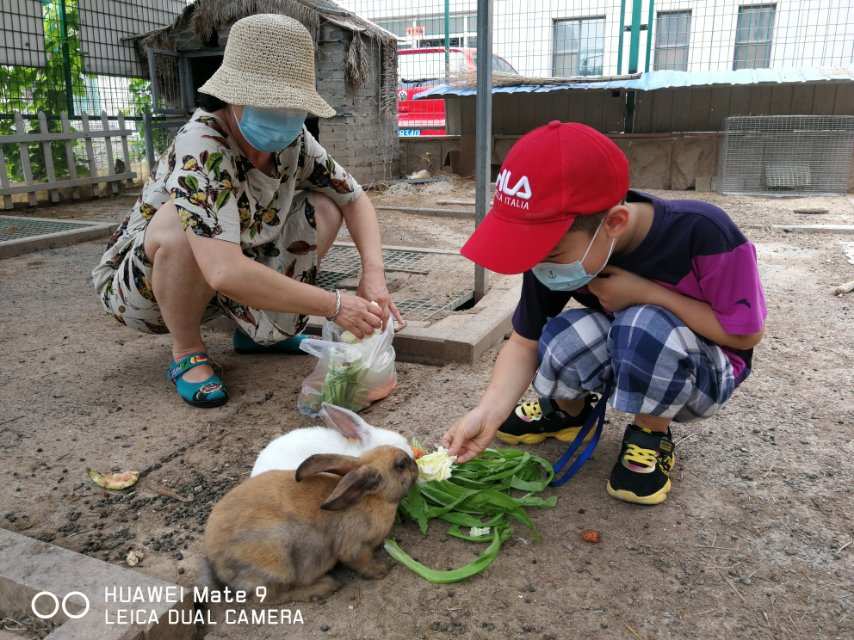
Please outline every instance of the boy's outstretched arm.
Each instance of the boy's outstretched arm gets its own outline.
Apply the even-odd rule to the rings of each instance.
[[[757,332],[743,335],[736,335],[726,332],[709,304],[678,293],[640,276],[616,267],[609,266],[604,269],[601,276],[597,278],[588,285],[589,290],[596,296],[605,309],[612,312],[619,311],[629,306],[641,304],[653,304],[669,310],[694,332],[721,346],[742,350],[752,349],[760,342],[764,334],[764,329]]]
[[[443,436],[442,442],[452,455],[457,455],[460,464],[472,458],[489,446],[500,426],[511,412],[532,381],[537,368],[537,342],[523,337],[514,331],[498,355],[490,382],[478,405],[454,424]]]

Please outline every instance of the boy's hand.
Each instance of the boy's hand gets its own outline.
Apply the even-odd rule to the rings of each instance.
[[[597,277],[588,284],[588,288],[598,299],[603,308],[609,312],[616,312],[633,305],[644,304],[652,304],[655,291],[658,287],[654,282],[625,270],[614,266],[607,266]]]
[[[495,426],[488,424],[486,413],[479,405],[455,423],[442,437],[442,443],[448,450],[450,455],[457,455],[457,463],[463,463],[473,458],[482,451],[490,444],[494,437],[499,425]]]

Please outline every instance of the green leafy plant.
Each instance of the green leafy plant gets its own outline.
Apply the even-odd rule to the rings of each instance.
[[[44,0],[42,4],[46,63],[43,68],[0,65],[0,113],[9,114],[15,111],[22,111],[25,104],[31,112],[43,111],[48,117],[48,131],[61,132],[61,123],[57,116],[68,109],[66,78],[66,68],[71,81],[72,97],[86,96],[85,81],[79,35],[79,16],[77,0]],[[3,150],[7,163],[7,170],[12,181],[20,181],[24,179],[17,145],[5,145]],[[46,178],[46,164],[41,144],[28,145],[28,153],[34,179]],[[51,153],[57,177],[67,176],[69,172],[65,145],[61,143],[51,143]],[[0,118],[0,135],[10,135],[16,133],[13,119],[9,117]],[[88,175],[88,166],[74,158],[78,175]],[[38,121],[28,120],[28,132],[39,131]],[[65,29],[62,23],[61,2],[65,3]]]
[[[131,108],[122,110],[124,114],[140,118],[147,112],[152,113],[151,85],[150,81],[140,78],[134,78],[129,81],[128,91],[130,95]],[[166,129],[154,127],[152,131],[152,137],[155,154],[157,157],[166,150],[170,141],[169,133]],[[132,141],[130,150],[132,155],[137,158],[145,157],[145,141],[141,136],[137,139]]]
[[[431,520],[440,520],[449,524],[447,535],[472,542],[489,544],[483,553],[472,562],[452,570],[438,570],[430,568],[412,558],[392,538],[385,541],[384,549],[396,560],[426,580],[437,583],[449,583],[466,579],[483,571],[496,559],[503,543],[512,535],[512,525],[514,521],[529,528],[537,540],[540,536],[526,510],[530,508],[548,508],[556,506],[556,496],[545,498],[536,495],[546,489],[553,478],[553,467],[546,459],[515,449],[504,448],[486,450],[475,458],[454,468],[449,479],[417,483],[400,503],[398,513],[404,518],[415,522],[423,535],[427,535]]]
[[[356,395],[360,388],[360,382],[365,370],[358,362],[340,362],[330,361],[330,365],[323,383],[321,394],[321,403],[324,402],[350,409],[359,409],[356,399]]]

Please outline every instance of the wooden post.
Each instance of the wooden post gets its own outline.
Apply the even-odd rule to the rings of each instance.
[[[107,171],[108,176],[115,173],[115,165],[110,133],[110,125],[108,117],[105,111],[102,111],[101,117],[102,127],[105,134],[104,137],[104,141],[106,149],[108,170]],[[113,195],[119,194],[119,186],[116,181],[110,181],[109,183],[110,189]]]
[[[56,183],[56,176],[52,154],[52,143],[49,141],[45,141],[41,144],[44,157],[44,161],[48,183]],[[41,134],[46,134],[50,133],[45,115],[42,111],[38,111],[38,118],[39,126]],[[48,197],[51,202],[55,203],[60,200],[59,194],[56,189],[48,189]]]
[[[19,142],[18,146],[23,175],[27,186],[33,186],[33,181],[32,170],[30,162],[28,144],[24,142]],[[27,132],[23,117],[20,112],[15,112],[15,121],[16,133],[24,136]],[[30,191],[28,194],[29,206],[37,206],[37,199],[35,191]]]
[[[9,187],[9,178],[7,174],[7,168],[2,146],[0,146],[0,187],[5,189]],[[13,209],[13,202],[11,194],[3,194],[3,205],[5,209]]]
[[[77,179],[76,159],[73,150],[73,141],[69,138],[64,141],[68,171],[70,180]],[[72,132],[67,112],[61,112],[62,133],[69,136]],[[80,199],[80,192],[79,187],[73,187],[71,191],[72,198],[76,199]]]
[[[88,115],[84,113],[85,114],[81,114],[81,128],[86,136],[84,139],[87,152],[90,177],[94,178],[97,174],[97,168],[89,125]],[[93,182],[92,196],[95,196],[97,191],[97,183]]]
[[[152,116],[150,111],[147,108],[144,113],[144,130],[143,132],[145,144],[147,162],[149,171],[149,176],[153,177],[156,171],[155,160],[155,153],[153,143],[153,131]]]
[[[125,172],[130,172],[131,170],[129,150],[127,134],[123,133],[121,136],[122,149],[125,166]],[[118,114],[118,125],[121,130],[125,130],[126,124],[123,114]],[[127,178],[127,185],[131,187],[133,183],[131,178]]]

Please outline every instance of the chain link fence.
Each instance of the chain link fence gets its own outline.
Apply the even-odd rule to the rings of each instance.
[[[678,71],[696,74],[754,69],[850,68],[854,62],[854,0],[585,0],[492,0],[491,56],[494,84],[545,84],[568,78],[601,78],[650,71]],[[34,131],[39,110],[46,114],[51,130],[59,130],[59,114],[67,112],[75,128],[82,113],[92,116],[125,114],[129,125],[140,131],[143,114],[153,107],[149,81],[143,78],[143,67],[131,37],[171,24],[192,0],[3,0],[0,9],[0,135],[14,132],[14,112],[21,112]],[[398,129],[401,136],[428,136],[448,133],[444,98],[414,100],[415,95],[431,86],[451,82],[474,83],[478,49],[477,0],[337,0],[340,6],[374,22],[398,37],[397,85]],[[146,174],[145,144],[138,133],[130,141],[138,175]],[[107,162],[105,149],[97,148],[97,163]],[[170,84],[160,77],[164,93]]]
[[[495,83],[546,83],[563,78],[599,78],[647,71],[720,72],[748,69],[804,69],[850,67],[854,61],[854,3],[850,0],[780,0],[773,2],[742,0],[540,0],[493,0],[492,36]],[[399,122],[402,135],[425,135],[445,133],[443,100],[411,100],[423,88],[474,75],[478,35],[476,26],[477,0],[339,0],[340,4],[396,34],[399,42]]]
[[[151,108],[150,83],[143,78],[143,70],[131,37],[172,23],[191,0],[2,0],[0,13],[0,135],[17,134],[14,113],[22,113],[28,133],[38,130],[38,112],[44,112],[51,132],[61,131],[60,114],[67,113],[73,129],[80,130],[82,115],[93,116],[90,125],[93,130],[101,129],[100,115],[105,112],[111,121],[124,114],[128,126],[137,132],[130,140],[132,168],[139,177],[147,173],[142,126],[143,114]],[[103,173],[116,171],[116,167],[107,167],[109,154],[104,139],[94,144],[95,167]],[[41,178],[46,164],[42,145],[32,145],[30,155],[36,178]],[[16,150],[3,148],[12,180],[23,178]],[[51,146],[59,179],[67,175],[64,145],[55,144]],[[87,175],[90,165],[82,141],[74,145],[73,154],[78,159],[78,175]],[[120,158],[119,140],[112,139],[114,158]]]

